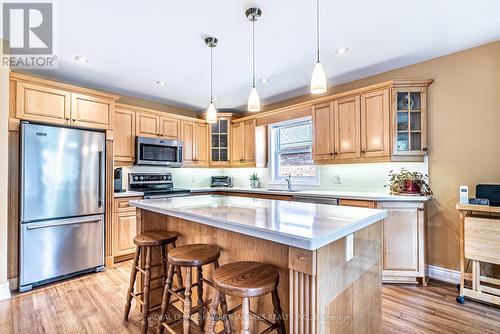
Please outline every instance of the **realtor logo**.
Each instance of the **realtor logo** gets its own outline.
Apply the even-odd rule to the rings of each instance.
[[[12,55],[17,55],[52,54],[53,48],[53,12],[52,3],[3,3],[3,38],[9,40],[10,46],[4,44],[4,53]]]

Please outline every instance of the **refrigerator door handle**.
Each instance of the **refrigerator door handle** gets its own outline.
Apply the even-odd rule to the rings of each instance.
[[[102,207],[103,206],[103,202],[102,193],[103,195],[102,186],[102,171],[103,167],[102,165],[103,151],[99,151],[98,156],[99,154],[98,167],[99,171],[98,172],[98,179],[99,177],[98,186],[98,207]]]
[[[75,224],[98,223],[102,220],[102,215],[97,215],[95,216],[87,216],[70,219],[65,219],[61,222],[39,223],[31,223],[27,226],[27,230],[34,230],[44,228],[71,225]]]

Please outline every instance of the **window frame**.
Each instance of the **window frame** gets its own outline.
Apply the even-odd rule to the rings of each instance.
[[[301,123],[310,122],[312,127],[312,117],[308,116],[271,124],[268,127],[268,136],[269,150],[268,154],[269,158],[269,162],[268,166],[269,170],[269,184],[288,184],[285,180],[286,176],[279,176],[278,173],[279,166],[278,162],[280,153],[276,148],[279,144],[279,139],[278,132],[274,130],[277,127],[284,127],[296,125]],[[292,184],[297,185],[305,185],[318,186],[320,182],[320,170],[318,166],[314,164],[315,177],[292,177]],[[312,153],[313,140],[312,138],[310,147],[301,148],[301,147],[285,150],[288,153]]]

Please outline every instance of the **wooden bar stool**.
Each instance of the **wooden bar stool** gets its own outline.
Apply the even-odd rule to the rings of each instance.
[[[142,307],[142,333],[147,333],[149,312],[159,308],[159,306],[149,309],[149,303],[150,285],[152,281],[162,279],[162,286],[164,286],[164,281],[167,273],[166,272],[167,261],[166,254],[167,251],[165,247],[171,243],[175,249],[175,242],[178,238],[178,234],[174,232],[162,231],[149,231],[135,236],[133,241],[136,246],[135,256],[131,272],[129,289],[128,289],[124,314],[124,320],[128,321],[132,298],[134,298]],[[134,287],[138,270],[144,275],[143,293],[134,293]],[[161,263],[154,266],[151,265],[152,247],[160,247],[161,257]],[[151,268],[162,266],[162,275],[151,278]],[[146,251],[145,263],[143,269],[139,265],[139,260],[140,254],[144,247]],[[182,277],[177,269],[179,284],[182,284]]]
[[[286,334],[285,324],[283,319],[277,287],[279,283],[279,273],[273,266],[257,262],[247,261],[242,261],[224,265],[214,271],[212,279],[213,280],[214,292],[210,309],[210,318],[207,327],[207,333],[214,334],[216,323],[221,317],[218,313],[218,308],[221,303],[221,299],[225,301],[225,295],[241,298],[243,299],[243,303],[227,312],[221,305],[223,319],[228,319],[229,315],[242,308],[242,334],[250,334],[250,315],[263,322],[269,327],[261,333],[269,333],[275,330],[280,334]],[[255,313],[250,310],[250,298],[260,297],[270,293],[272,294],[272,300],[274,311],[275,321],[273,322]],[[225,326],[224,333],[231,333],[231,329]]]
[[[208,308],[209,301],[205,302],[203,299],[203,283],[212,286],[212,282],[203,277],[202,266],[213,263],[215,268],[218,268],[218,260],[220,256],[220,248],[214,245],[204,244],[189,244],[172,249],[168,255],[168,261],[169,265],[166,283],[165,285],[157,331],[159,334],[163,333],[165,327],[169,333],[182,333],[186,334],[197,333],[204,333],[203,327],[204,327],[205,314]],[[175,267],[186,267],[185,287],[176,290],[172,288],[172,280]],[[178,301],[182,302],[183,308],[182,319],[174,319],[170,319],[170,314],[166,316],[167,310],[169,306]],[[191,297],[193,287],[197,287],[197,305],[193,307]],[[192,268],[197,268],[197,283],[192,283]],[[198,313],[198,325],[191,320],[191,315]],[[172,295],[177,298],[171,302],[170,298]],[[182,328],[180,321],[182,320]]]

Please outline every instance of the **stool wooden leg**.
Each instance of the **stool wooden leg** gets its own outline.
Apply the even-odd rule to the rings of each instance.
[[[186,271],[186,282],[184,298],[183,326],[183,330],[184,334],[190,334],[190,325],[191,327],[190,319],[190,315],[192,307],[191,293],[192,285],[192,268],[187,266]]]
[[[207,326],[207,333],[210,334],[215,334],[215,331],[217,319],[217,315],[220,296],[220,292],[218,290],[214,289],[213,297],[212,298],[212,302],[210,306],[210,315]]]
[[[228,309],[225,294],[221,293],[219,295],[220,305],[224,323],[224,329],[226,334],[230,334],[232,333],[232,329],[228,313]],[[219,263],[217,259],[214,263],[214,269],[216,269],[219,267]]]
[[[126,302],[124,313],[124,320],[128,322],[128,318],[131,306],[132,294],[134,291],[134,287],[136,278],[138,262],[139,262],[140,251],[140,247],[136,245],[135,255],[132,267],[130,279],[129,288],[127,293]]]
[[[175,269],[175,273],[176,273],[178,287],[181,288],[183,287],[183,282],[181,269],[180,267],[176,267]],[[172,248],[176,248],[176,244],[175,241],[172,245]]]
[[[162,273],[163,278],[162,281],[162,286],[165,287],[165,282],[167,275],[167,259],[166,254],[165,247],[163,244],[160,249],[161,255]]]
[[[282,310],[280,305],[280,301],[277,289],[272,290],[272,301],[274,309],[275,318],[275,322],[278,323],[279,326],[277,330],[278,334],[286,334],[285,324],[283,319]]]
[[[198,305],[204,304],[203,303],[203,276],[202,267],[200,266],[198,267],[197,268],[197,301]],[[198,319],[200,328],[204,329],[205,317],[205,308],[204,306],[199,308],[198,315]]]
[[[142,333],[147,334],[148,326],[149,301],[150,288],[151,270],[151,247],[146,247],[146,255],[145,268],[144,266],[145,273],[143,293],[143,301],[142,318],[143,316],[142,323]]]
[[[166,321],[165,316],[166,318],[166,314],[170,300],[170,293],[169,289],[173,288],[172,287],[173,276],[174,266],[171,264],[169,264],[166,282],[165,285],[163,295],[160,315],[159,316],[159,320],[158,324],[157,331],[158,334],[162,334],[164,329],[162,322]]]
[[[250,334],[250,302],[249,298],[243,298],[242,309],[242,328],[240,333],[243,334]]]

